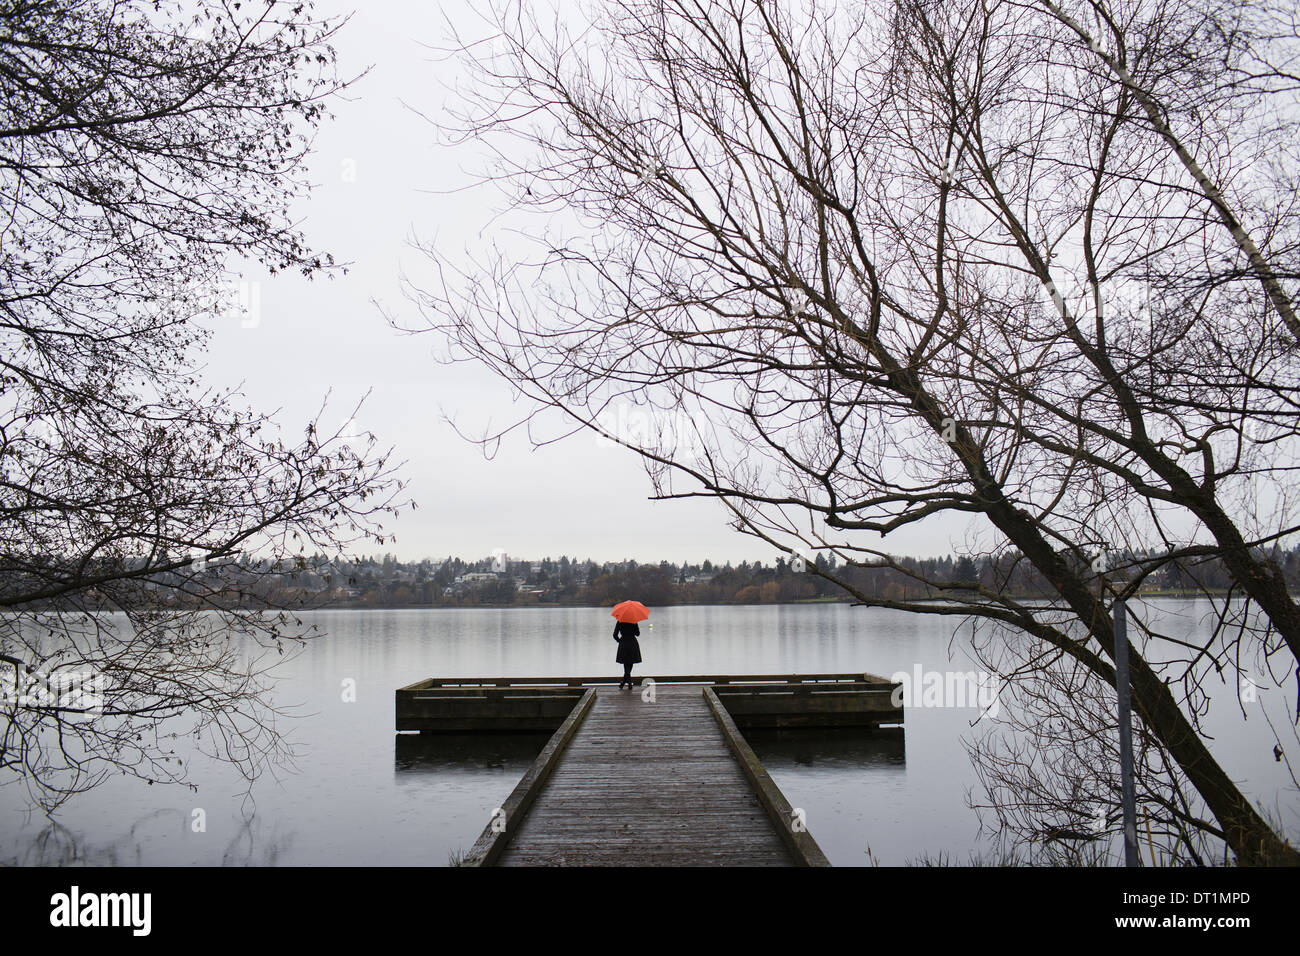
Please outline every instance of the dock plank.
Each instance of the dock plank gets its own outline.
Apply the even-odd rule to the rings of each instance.
[[[641,688],[629,692],[601,686],[590,710],[496,863],[503,866],[616,865],[794,865],[794,861],[732,753],[698,685],[656,685],[654,702],[643,700]]]

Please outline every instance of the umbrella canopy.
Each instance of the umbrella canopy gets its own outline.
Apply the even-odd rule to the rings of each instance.
[[[649,611],[642,603],[635,601],[624,601],[613,608],[612,615],[621,623],[634,623],[646,620],[649,616]]]

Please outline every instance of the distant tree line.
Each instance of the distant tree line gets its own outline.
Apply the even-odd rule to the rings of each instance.
[[[521,560],[500,556],[468,561],[458,557],[402,562],[391,554],[357,557],[344,562],[318,555],[285,562],[237,559],[188,574],[205,578],[205,593],[233,606],[313,607],[318,606],[371,608],[424,606],[447,607],[548,605],[599,606],[633,598],[653,607],[681,604],[757,604],[855,600],[837,580],[872,598],[888,601],[935,600],[972,593],[979,588],[1022,599],[1048,595],[1049,587],[1035,568],[1016,553],[970,557],[895,558],[881,567],[842,562],[833,552],[807,556],[779,556],[770,561],[678,563],[599,562],[568,557]],[[1174,559],[1141,582],[1141,593],[1153,595],[1228,591],[1232,579],[1216,556],[1200,560]],[[165,606],[186,606],[187,588],[162,578],[140,594],[139,601]],[[1292,587],[1300,587],[1300,548],[1270,552]],[[1155,555],[1110,554],[1112,572],[1124,575],[1126,566],[1148,566]]]

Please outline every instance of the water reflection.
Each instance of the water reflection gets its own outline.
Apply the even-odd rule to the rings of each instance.
[[[905,771],[905,740],[903,728],[882,728],[873,732],[857,728],[834,728],[830,729],[753,729],[744,731],[745,738],[769,772],[774,768],[850,773],[868,767],[875,771],[893,769]]]
[[[914,821],[928,819],[924,813],[918,815],[914,805],[935,791],[909,779],[904,728],[882,728],[873,732],[855,728],[819,730],[746,730],[746,740],[793,807],[802,811],[810,832],[834,865],[902,864],[916,853],[919,835]],[[941,840],[951,840],[954,834],[942,834]]]
[[[293,841],[293,834],[281,832],[279,821],[268,821],[263,817],[253,817],[242,822],[227,845],[222,855],[221,866],[276,866],[289,862]]]
[[[394,769],[396,774],[440,773],[461,771],[496,770],[517,770],[521,777],[549,740],[550,733],[518,734],[504,733],[446,734],[400,733],[394,736]]]
[[[159,809],[144,814],[137,819],[117,838],[107,842],[98,842],[86,834],[47,819],[44,826],[36,829],[18,856],[0,862],[4,866],[140,866],[154,862],[145,851],[164,834],[183,840],[191,830],[191,817],[179,810]],[[240,822],[220,854],[220,863],[224,866],[273,866],[282,864],[292,842],[292,836],[284,834],[277,822],[254,815]]]
[[[299,718],[284,723],[301,753],[294,770],[262,776],[250,814],[244,779],[178,740],[177,749],[198,789],[147,787],[131,777],[114,778],[60,807],[57,826],[28,810],[22,786],[0,786],[0,861],[28,865],[445,865],[450,855],[469,848],[545,743],[547,735],[453,738],[394,735],[394,689],[426,677],[597,675],[616,673],[605,608],[509,608],[411,611],[325,611],[309,615],[326,635],[283,664],[276,703],[301,706]],[[835,864],[900,863],[942,853],[956,859],[987,850],[966,793],[978,785],[963,744],[979,711],[914,703],[907,710],[907,752],[901,738],[840,731],[748,731],[746,737],[793,805],[806,810],[810,830]],[[843,605],[657,608],[652,629],[643,628],[644,675],[683,673],[915,672],[978,669],[967,628],[926,616]],[[1234,683],[1225,682],[1205,722],[1225,769],[1292,832],[1300,832],[1300,809],[1288,768],[1295,765],[1294,742],[1284,742],[1288,761],[1274,760],[1272,728],[1290,728],[1298,689],[1292,676],[1284,686],[1263,689],[1246,722]],[[1152,609],[1165,631],[1195,642],[1203,640],[1202,604],[1168,600]],[[196,808],[206,810],[207,832],[194,834],[188,825]]]

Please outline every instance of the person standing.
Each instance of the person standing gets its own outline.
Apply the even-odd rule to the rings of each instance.
[[[612,636],[619,644],[615,662],[623,664],[624,672],[619,684],[620,689],[633,687],[632,672],[633,665],[642,661],[638,638],[640,634],[639,625],[633,622],[617,622]]]

